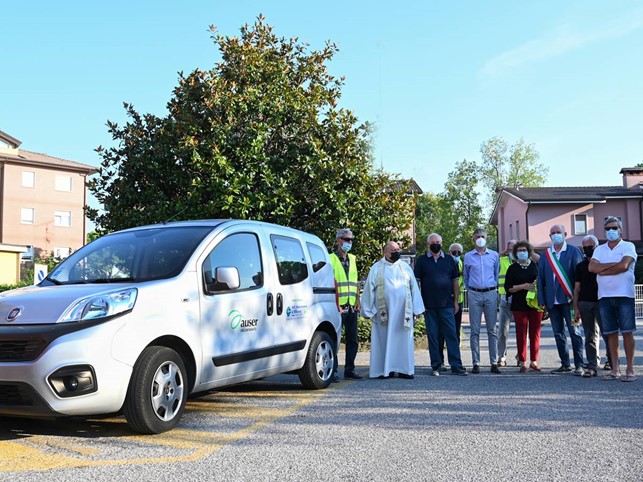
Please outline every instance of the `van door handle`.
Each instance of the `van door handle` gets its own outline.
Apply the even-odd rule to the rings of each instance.
[[[283,310],[283,297],[281,293],[278,293],[277,296],[277,314],[278,316],[282,314]]]
[[[272,293],[268,293],[267,298],[267,315],[270,316],[273,314],[273,297]]]

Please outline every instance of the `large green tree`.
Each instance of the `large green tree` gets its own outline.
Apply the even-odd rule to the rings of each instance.
[[[538,161],[540,157],[533,144],[527,144],[522,138],[510,147],[506,141],[499,137],[494,137],[482,143],[480,150],[481,156],[479,167],[482,183],[487,189],[487,198],[492,208],[495,204],[501,187],[540,187],[544,185],[548,175],[548,168]]]
[[[479,181],[475,162],[465,160],[455,164],[454,170],[449,173],[442,192],[436,195],[429,193],[421,195],[418,201],[416,209],[416,230],[417,234],[416,243],[419,252],[423,252],[426,247],[426,237],[433,232],[437,232],[442,236],[445,250],[452,243],[457,242],[463,245],[466,251],[473,248],[472,237],[473,231],[477,228],[485,225],[483,209],[479,193]]]
[[[337,227],[350,226],[357,236],[356,252],[372,259],[379,257],[382,243],[390,239],[401,239],[413,216],[413,198],[405,195],[409,187],[394,176],[373,169],[370,124],[360,123],[352,111],[338,107],[344,79],[332,76],[326,67],[338,49],[330,41],[318,51],[295,39],[278,38],[260,15],[254,24],[242,26],[239,37],[223,36],[211,26],[211,37],[221,56],[221,61],[209,70],[195,70],[188,75],[180,73],[178,85],[167,105],[168,113],[165,117],[138,113],[131,104],[125,104],[129,120],[123,127],[108,121],[108,128],[116,146],[96,149],[102,160],[99,174],[90,183],[89,188],[103,206],[103,210],[88,209],[88,216],[102,232],[170,219],[213,218],[259,219],[303,229],[317,234],[331,244]]]

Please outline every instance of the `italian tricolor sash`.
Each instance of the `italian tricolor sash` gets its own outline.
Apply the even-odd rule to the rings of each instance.
[[[565,294],[568,298],[573,298],[573,291],[569,279],[558,258],[552,254],[551,250],[547,249],[545,252],[545,256],[556,278],[562,287]]]

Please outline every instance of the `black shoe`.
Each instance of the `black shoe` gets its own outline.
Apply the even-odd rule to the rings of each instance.
[[[398,373],[398,377],[402,379],[414,379],[414,375],[410,374]]]
[[[469,375],[464,367],[459,367],[461,368],[452,368],[451,371],[452,375],[467,376],[465,375]]]
[[[378,379],[386,379],[390,378],[387,376],[382,375],[378,376]]]
[[[499,368],[497,364],[492,364],[491,367],[491,372],[495,374],[500,374],[502,373]]]
[[[339,383],[341,381],[338,375],[336,374],[334,374],[331,379],[331,382],[334,383]]]
[[[344,379],[348,379],[361,380],[363,377],[358,374],[354,371],[345,371],[344,374]]]
[[[397,372],[390,372],[389,374],[389,378],[395,378],[397,374]]]
[[[479,374],[480,372],[480,366],[478,365],[474,365],[472,371],[473,374]]]
[[[562,366],[558,368],[551,371],[552,374],[557,374],[562,373],[571,372],[572,370],[571,366],[567,366],[561,365]]]

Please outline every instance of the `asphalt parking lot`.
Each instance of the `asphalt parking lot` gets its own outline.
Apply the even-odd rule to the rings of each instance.
[[[303,391],[296,377],[283,375],[212,392],[190,400],[186,414],[176,430],[156,436],[133,435],[121,418],[94,420],[36,421],[0,418],[0,481],[30,481],[197,480],[445,480],[643,480],[643,355],[636,357],[637,383],[605,382],[597,378],[586,379],[569,374],[553,375],[547,372],[520,374],[517,367],[507,367],[500,376],[490,373],[487,365],[480,375],[431,377],[427,351],[416,351],[416,379],[345,381],[321,391]],[[544,324],[540,366],[551,369],[559,365],[550,326]],[[358,371],[367,375],[369,353],[358,354]],[[463,361],[471,366],[467,338],[463,342]],[[642,351],[640,323],[637,342]],[[487,336],[481,336],[484,356]],[[510,358],[515,352],[515,342],[510,345]]]

